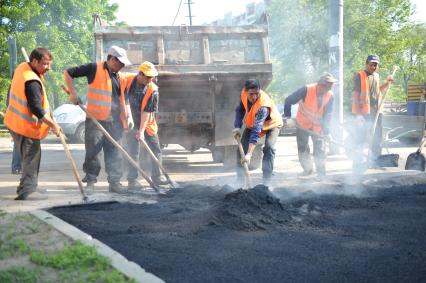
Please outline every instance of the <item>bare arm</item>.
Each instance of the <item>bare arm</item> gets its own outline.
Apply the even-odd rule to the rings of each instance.
[[[69,74],[67,70],[65,70],[64,73],[64,78],[67,88],[69,92],[69,100],[74,104],[78,104],[78,99],[75,93],[75,90],[73,84],[73,80],[71,76]]]
[[[50,113],[46,113],[41,119],[41,121],[42,121],[48,125],[52,131],[58,137],[61,130],[60,126],[51,118]]]
[[[136,134],[136,138],[139,140],[144,138],[144,135],[146,127],[150,119],[153,114],[152,112],[142,112],[141,114],[141,118],[140,125],[139,129]]]

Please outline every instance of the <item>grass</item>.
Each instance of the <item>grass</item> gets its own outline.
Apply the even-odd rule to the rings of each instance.
[[[0,282],[4,283],[15,282],[115,282],[136,282],[127,278],[121,273],[113,268],[109,259],[99,255],[94,247],[86,246],[80,242],[74,242],[46,224],[28,213],[14,214],[6,214],[0,210]]]

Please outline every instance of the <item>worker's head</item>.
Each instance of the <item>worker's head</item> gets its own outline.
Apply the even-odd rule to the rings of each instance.
[[[131,63],[127,57],[126,51],[124,49],[117,46],[111,46],[108,51],[107,62],[109,68],[113,73],[117,72],[123,68],[124,66],[128,66],[132,64]]]
[[[259,80],[255,79],[250,79],[245,82],[244,88],[247,94],[247,99],[248,99],[250,103],[255,103],[260,96],[260,84]]]
[[[29,60],[31,65],[38,74],[42,75],[49,71],[51,67],[51,64],[53,60],[53,57],[49,50],[45,48],[37,48],[33,50],[32,51],[29,58]]]
[[[326,72],[320,78],[318,82],[319,94],[324,94],[332,89],[334,85],[338,80],[330,73]]]
[[[151,62],[147,61],[146,61],[139,65],[138,72],[137,80],[139,84],[147,85],[149,83],[157,76],[158,76],[158,72],[155,67]]]
[[[377,71],[379,63],[380,63],[379,56],[375,55],[368,55],[367,59],[366,60],[366,71],[370,74],[375,73],[373,72]]]

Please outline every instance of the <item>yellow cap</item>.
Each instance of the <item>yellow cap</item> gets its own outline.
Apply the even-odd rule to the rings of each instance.
[[[151,62],[147,61],[146,61],[139,65],[139,66],[138,70],[142,72],[145,76],[150,77],[154,77],[158,76],[158,72],[155,67]]]

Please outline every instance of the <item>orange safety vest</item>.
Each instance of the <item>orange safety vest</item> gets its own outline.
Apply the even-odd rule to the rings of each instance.
[[[322,101],[322,105],[318,108],[317,89],[317,84],[308,84],[307,87],[307,94],[304,101],[302,99],[299,103],[298,111],[296,117],[296,121],[299,126],[304,129],[311,130],[316,133],[320,133],[321,129],[324,110],[325,105],[327,105],[329,101],[333,94],[330,90],[323,97]]]
[[[93,82],[88,85],[87,94],[87,109],[91,115],[98,120],[104,121],[108,119],[111,113],[112,93],[112,83],[107,68],[104,67],[104,62],[97,62],[96,74]],[[122,122],[123,128],[127,128],[126,119],[129,115],[125,107],[125,103],[124,92],[127,82],[126,77],[120,73],[118,73],[120,84],[120,117]]]
[[[142,101],[141,108],[141,113],[143,113],[146,106],[154,91],[158,90],[158,87],[155,83],[151,82],[146,87],[146,91]],[[158,131],[158,126],[155,118],[155,114],[151,112],[150,117],[145,130],[149,136],[154,136]],[[137,75],[128,75],[127,77],[127,81],[126,92],[128,92],[129,91],[133,81],[137,79]]]
[[[247,92],[243,87],[241,94],[241,100],[245,109],[246,114],[245,117],[245,123],[247,128],[249,129],[253,128],[255,121],[255,117],[260,107],[268,107],[270,112],[268,116],[263,125],[262,130],[260,134],[260,137],[264,136],[268,130],[281,127],[283,124],[282,118],[276,107],[274,103],[268,95],[262,90],[260,90],[260,95],[256,102],[251,107],[250,111],[248,111],[248,105]]]
[[[362,114],[370,114],[370,94],[368,84],[368,77],[365,71],[362,70],[358,72],[358,73],[360,77],[360,83],[361,85],[359,94],[353,93],[352,102],[352,113],[357,115]],[[378,83],[377,84],[376,88],[379,92],[380,90],[379,78],[376,83]],[[380,113],[382,111],[383,107],[380,109]],[[381,98],[381,94],[379,94],[379,98]]]
[[[43,76],[38,76],[32,69],[28,63],[22,63],[15,70],[11,86],[9,105],[7,108],[5,115],[4,122],[7,127],[14,132],[26,137],[36,139],[44,139],[48,134],[49,126],[37,118],[31,111],[28,105],[28,102],[25,93],[25,82],[33,80],[39,81],[42,87],[42,106],[45,111],[49,113],[49,105],[44,85],[44,80]]]

